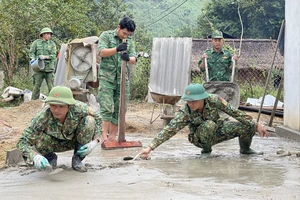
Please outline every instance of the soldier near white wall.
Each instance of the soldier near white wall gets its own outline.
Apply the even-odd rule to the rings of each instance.
[[[207,93],[202,85],[198,84],[191,84],[186,87],[185,91],[182,97],[187,103],[162,131],[157,134],[148,147],[140,151],[141,157],[144,158],[148,158],[150,152],[169,139],[182,129],[188,125],[190,132],[188,136],[189,141],[197,147],[202,149],[201,153],[208,156],[212,151],[212,146],[227,140],[237,137],[239,137],[240,153],[243,154],[261,154],[261,152],[257,152],[251,149],[252,138],[257,131],[261,137],[268,137],[269,135],[268,131],[261,125],[251,118],[252,117],[230,105],[223,99],[213,94]],[[237,120],[238,121],[224,121],[219,114],[220,111],[224,112]]]

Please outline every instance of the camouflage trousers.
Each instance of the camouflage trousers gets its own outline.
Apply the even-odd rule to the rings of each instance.
[[[80,121],[78,122],[78,126],[76,130],[73,134],[73,137],[69,139],[69,135],[67,139],[63,140],[52,136],[52,135],[48,133],[44,133],[38,140],[35,145],[36,150],[41,154],[44,155],[54,152],[62,152],[70,150],[73,150],[75,146],[75,143],[78,143],[82,145],[86,144],[93,140],[95,136],[94,134],[95,126],[95,121],[93,117],[91,116],[87,116]]]
[[[100,78],[100,83],[98,95],[99,95],[100,113],[101,116],[103,121],[110,122],[114,124],[118,124],[119,111],[120,103],[120,84],[115,83],[115,84],[106,81],[102,81]],[[129,101],[130,91],[129,81],[127,79],[126,84],[126,102],[128,102]]]
[[[222,125],[218,126],[214,121],[208,120],[202,124],[197,127],[193,130],[190,127],[189,141],[199,148],[208,147],[210,147],[221,142],[229,140],[233,138],[238,137],[245,140],[251,140],[252,138],[255,134],[255,127],[253,126],[242,124],[241,122],[233,121],[225,121]]]
[[[45,79],[48,89],[49,93],[52,88],[53,88],[54,82],[54,73],[52,72],[35,72],[33,75],[33,82],[34,88],[33,86],[32,98],[30,99],[34,100],[39,99],[40,93],[40,89],[44,79]]]

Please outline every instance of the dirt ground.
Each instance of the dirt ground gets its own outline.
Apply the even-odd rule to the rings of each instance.
[[[40,100],[36,100],[32,101],[26,102],[17,107],[5,108],[0,108],[0,168],[3,167],[5,160],[7,150],[14,149],[19,136],[22,132],[29,124],[31,119],[44,105]],[[144,103],[130,102],[127,113],[126,118],[126,133],[139,134],[154,134],[158,132],[163,126],[163,121],[159,116],[156,120],[154,119],[161,113],[159,105]],[[264,125],[269,124],[270,116],[262,114],[260,118],[260,122]],[[273,126],[282,125],[282,118],[275,117],[273,121]],[[257,118],[258,113],[252,112],[246,112],[254,118]],[[189,130],[185,129],[180,132],[187,135]],[[150,121],[153,112],[152,121],[155,120],[155,121],[151,124]],[[272,131],[275,129],[271,127],[269,130]]]

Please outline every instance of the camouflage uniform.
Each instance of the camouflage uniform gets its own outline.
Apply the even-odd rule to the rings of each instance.
[[[38,99],[40,94],[40,88],[44,79],[45,79],[48,87],[49,92],[53,87],[54,81],[54,74],[56,58],[56,52],[57,54],[56,46],[54,42],[50,40],[45,41],[42,39],[36,39],[32,44],[30,48],[30,53],[29,55],[30,59],[38,59],[38,56],[41,55],[49,56],[50,59],[46,59],[44,60],[45,68],[43,71],[38,72],[34,72],[33,77],[33,84],[34,86],[32,96],[32,100]]]
[[[222,48],[220,52],[215,52],[213,48],[206,50],[204,53],[208,55],[207,62],[209,77],[210,81],[230,81],[231,77],[231,73],[232,71],[231,69],[232,61],[231,59],[232,55],[230,51],[223,49]],[[200,59],[198,63],[199,67],[202,63],[202,59]],[[205,68],[200,68],[202,72],[205,72]]]
[[[223,99],[215,95],[211,94],[208,98],[204,99],[204,104],[203,115],[198,111],[192,111],[187,104],[180,111],[176,116],[153,140],[150,145],[151,149],[154,149],[164,142],[169,139],[186,126],[188,126],[190,131],[189,137],[189,141],[198,147],[204,149],[211,146],[224,141],[237,137],[246,141],[250,141],[255,134],[256,127],[256,123],[251,116],[247,115],[243,112],[233,107],[229,104]],[[236,119],[238,121],[225,121],[219,117],[219,113],[221,110]]]
[[[44,108],[33,118],[29,127],[25,129],[18,141],[17,146],[27,164],[32,165],[34,156],[39,153],[44,156],[53,152],[61,152],[74,149],[75,143],[85,144],[94,139],[100,139],[101,131],[101,119],[99,114],[94,112],[84,103],[76,101],[76,104],[70,106],[64,124],[60,123],[52,114],[48,105]]]
[[[120,97],[120,86],[121,70],[122,60],[120,56],[121,52],[109,57],[103,57],[101,61],[101,65],[99,71],[99,90],[100,112],[101,116],[104,121],[110,122],[114,124],[118,124],[118,120]],[[114,48],[118,46],[122,41],[117,35],[116,29],[114,30],[106,31],[101,34],[99,39],[98,46],[98,52],[106,48]],[[130,57],[136,57],[133,40],[128,36],[127,41],[128,45],[127,52]],[[128,101],[130,93],[129,83],[128,76],[129,70],[127,65],[126,67],[126,100]]]

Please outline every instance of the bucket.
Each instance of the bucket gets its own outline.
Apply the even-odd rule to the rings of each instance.
[[[32,69],[36,72],[43,71],[45,67],[44,62],[44,61],[40,59],[36,59],[31,65]]]
[[[24,102],[30,101],[32,97],[32,93],[29,89],[25,89],[24,92]]]

